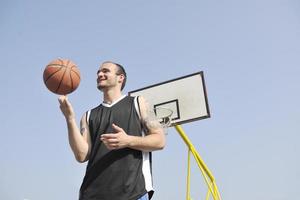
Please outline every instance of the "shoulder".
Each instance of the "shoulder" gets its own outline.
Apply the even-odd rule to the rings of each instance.
[[[91,115],[91,113],[93,113],[97,112],[97,110],[101,109],[102,106],[103,108],[102,104],[101,104],[97,106],[92,108],[93,109],[90,109],[83,113],[82,118],[81,116],[81,121],[85,121],[87,124],[89,121],[89,119]]]
[[[146,99],[146,98],[142,96],[138,96],[136,97],[137,107],[138,105],[140,115],[143,120],[146,116],[148,112],[149,113],[151,109],[151,107],[149,103]]]
[[[140,96],[135,96],[131,98],[134,98],[135,102],[136,100],[137,102],[140,106],[145,106],[147,102],[145,98],[146,97]]]
[[[150,105],[146,98],[142,96],[139,96],[138,99],[141,109],[150,109]]]
[[[96,112],[103,108],[103,106],[104,105],[100,104],[99,105],[88,110],[83,114],[87,114],[90,113],[88,114],[95,112]]]
[[[147,101],[146,100],[143,96],[127,96],[131,99],[130,100],[134,101],[134,102],[136,105],[137,106],[140,108],[145,106]]]

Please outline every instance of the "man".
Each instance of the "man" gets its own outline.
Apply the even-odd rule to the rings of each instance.
[[[86,172],[80,191],[80,200],[144,200],[151,199],[153,194],[151,168],[151,151],[162,149],[165,144],[165,138],[163,130],[158,121],[150,116],[150,109],[143,97],[131,97],[123,95],[121,91],[124,87],[126,82],[126,73],[123,67],[117,63],[109,62],[104,62],[99,69],[97,73],[97,88],[103,92],[103,103],[84,114],[81,119],[79,129],[75,120],[75,114],[71,104],[66,96],[59,97],[60,109],[65,117],[68,129],[69,143],[78,163],[88,161]]]

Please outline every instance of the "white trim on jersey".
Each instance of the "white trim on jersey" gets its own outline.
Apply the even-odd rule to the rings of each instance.
[[[122,95],[121,97],[111,104],[108,104],[104,102],[101,104],[106,107],[111,107],[126,97],[126,95]],[[89,124],[89,119],[91,111],[92,110],[88,110],[87,113],[87,118],[86,116],[87,122],[88,126]]]
[[[142,170],[144,177],[145,185],[145,189],[146,187],[147,192],[154,191],[153,186],[152,179],[151,168],[150,157],[150,153],[148,152],[142,152],[143,158],[143,163]],[[138,114],[140,120],[141,120],[141,116],[138,101],[138,97],[135,97],[134,102],[135,107],[136,111]],[[142,135],[144,138],[145,134],[144,129],[142,132]]]
[[[143,155],[143,162],[142,171],[144,176],[145,182],[145,187],[147,191],[147,192],[154,191],[153,187],[151,171],[150,157],[150,153],[148,152],[144,152],[142,153]]]
[[[141,115],[138,102],[138,97],[137,95],[134,99],[134,104],[135,108],[140,120],[141,120]]]
[[[86,115],[86,119],[87,125],[89,125],[89,121],[91,110],[88,110],[86,113],[87,117]]]
[[[112,103],[110,104],[103,102],[102,105],[106,107],[111,107],[126,97],[126,95],[122,95],[121,97]]]

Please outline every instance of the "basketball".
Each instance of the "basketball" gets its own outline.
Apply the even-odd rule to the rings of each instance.
[[[76,90],[79,85],[80,81],[80,72],[78,68],[75,63],[70,60],[66,59],[56,59],[48,64],[44,69],[43,78],[45,84],[48,89],[55,94],[64,95],[71,93]]]

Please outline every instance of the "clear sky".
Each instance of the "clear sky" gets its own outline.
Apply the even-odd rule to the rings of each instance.
[[[0,74],[1,137],[0,144],[0,200],[68,200],[77,199],[79,188],[87,165],[76,162],[69,147],[65,122],[58,105],[57,96],[49,92],[44,85],[42,78],[44,67],[52,60],[60,57],[72,59],[80,67],[82,81],[78,89],[69,96],[76,112],[78,121],[85,111],[98,105],[102,100],[101,94],[96,88],[96,72],[100,63],[107,60],[112,60],[125,65],[128,75],[128,82],[124,93],[149,85],[204,70],[211,118],[183,125],[184,129],[215,177],[223,200],[247,200],[262,199],[279,200],[294,199],[300,196],[300,148],[298,144],[300,140],[300,126],[299,122],[300,110],[300,2],[296,0],[262,0],[242,1],[238,0],[216,1],[193,0],[189,1],[169,0],[158,1],[128,0],[124,1],[78,0],[25,1],[19,0],[0,0],[0,55],[1,59]],[[171,128],[168,133],[166,149],[153,154],[153,169],[156,192],[153,200],[185,199],[185,189],[187,149],[175,130]],[[197,200],[205,199],[205,184],[194,162],[192,172],[192,199]]]

